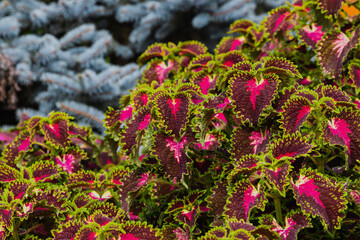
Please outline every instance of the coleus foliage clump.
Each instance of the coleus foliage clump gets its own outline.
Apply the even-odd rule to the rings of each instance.
[[[151,46],[138,58],[139,65],[148,64],[142,80],[129,96],[122,98],[120,110],[109,109],[105,117],[106,136],[102,138],[94,135],[89,129],[79,127],[64,113],[52,113],[46,118],[36,117],[25,119],[14,130],[0,133],[3,144],[0,169],[0,239],[136,239],[310,239],[325,237],[355,239],[360,231],[360,101],[359,97],[360,77],[359,16],[355,10],[359,8],[359,2],[325,1],[298,1],[270,12],[268,17],[259,26],[247,20],[238,20],[231,25],[229,32],[211,53],[200,42],[158,43]]]

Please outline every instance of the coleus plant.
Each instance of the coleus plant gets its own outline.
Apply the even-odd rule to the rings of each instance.
[[[151,46],[138,58],[139,65],[148,64],[142,80],[129,96],[122,98],[120,109],[109,109],[105,117],[106,136],[100,137],[93,134],[89,128],[77,126],[65,113],[52,113],[47,117],[26,118],[13,130],[1,132],[2,149],[0,171],[0,239],[181,239],[312,239],[323,236],[337,238],[355,239],[360,231],[360,125],[359,92],[360,82],[359,15],[352,15],[345,9],[360,8],[357,1],[298,1],[270,12],[268,17],[259,26],[247,20],[238,20],[231,25],[229,32],[211,53],[200,42],[158,43]]]

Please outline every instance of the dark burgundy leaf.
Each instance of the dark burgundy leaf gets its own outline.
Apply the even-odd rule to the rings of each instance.
[[[264,169],[264,173],[267,179],[275,186],[278,191],[284,195],[285,195],[284,188],[284,186],[288,184],[289,183],[288,176],[290,169],[290,164],[288,163],[284,163],[283,165],[274,169],[272,169],[265,167]]]
[[[84,172],[86,171],[80,171],[76,173],[74,173],[69,175],[68,181],[68,185],[72,187],[76,187],[83,186],[92,187],[96,179],[95,174],[95,172],[90,171]]]
[[[169,60],[165,62],[162,60],[153,60],[148,66],[147,70],[144,71],[143,77],[146,82],[150,84],[153,80],[161,84],[169,77],[169,73],[172,71],[177,71],[179,68],[179,63],[175,60]]]
[[[267,200],[264,192],[261,186],[257,189],[250,183],[248,179],[237,182],[232,191],[225,207],[226,211],[225,211],[224,215],[230,218],[234,217],[238,220],[242,219],[246,222],[249,218],[251,209],[255,207],[258,208],[263,209],[265,208],[265,204]]]
[[[360,67],[359,65],[355,63],[351,63],[349,66],[349,70],[350,78],[352,82],[351,82],[358,90],[360,87]]]
[[[308,115],[310,114],[311,108],[311,104],[309,100],[303,97],[298,97],[288,100],[287,103],[283,106],[283,110],[281,113],[282,118],[281,120],[282,126],[288,134],[289,133],[294,133],[299,130],[302,125],[306,120]]]
[[[45,136],[45,139],[52,144],[57,147],[61,147],[64,148],[68,145],[70,141],[69,134],[69,127],[68,120],[60,118],[55,118],[55,119],[51,121],[46,121],[44,118],[44,120],[41,124],[41,128]]]
[[[241,36],[242,37],[224,37],[217,46],[215,50],[216,55],[226,53],[233,51],[240,50],[243,44],[245,41],[245,37]]]
[[[157,110],[160,116],[164,123],[166,130],[172,133],[177,137],[181,136],[180,135],[180,131],[184,129],[185,125],[188,120],[188,118],[190,107],[190,102],[189,95],[185,93],[178,93],[173,96],[163,93],[157,97],[155,101],[156,103]]]
[[[285,221],[285,225],[284,227],[280,226],[274,218],[273,218],[271,223],[268,225],[272,225],[273,227],[271,230],[278,233],[280,236],[282,240],[295,240],[297,239],[297,235],[300,230],[307,227],[311,227],[311,224],[309,220],[306,215],[305,215],[301,212],[292,211],[286,216]]]
[[[213,61],[213,55],[209,54],[203,54],[205,55],[201,55],[195,58],[188,64],[187,69],[189,71],[198,72],[208,68],[207,64],[212,61]]]
[[[156,57],[163,58],[166,56],[170,53],[170,49],[167,48],[166,44],[162,43],[157,43],[150,45],[141,55],[137,60],[139,64],[140,65],[144,64],[147,61]]]
[[[33,165],[31,167],[32,176],[35,180],[35,182],[41,181],[42,182],[46,182],[44,181],[52,179],[60,174],[57,168],[54,164],[54,163],[47,161],[43,161],[41,162],[37,162]]]
[[[9,182],[14,181],[21,178],[20,176],[20,172],[14,168],[11,167],[5,164],[0,164],[0,181],[3,182]]]
[[[299,31],[300,39],[315,50],[316,50],[316,46],[317,44],[321,39],[325,32],[322,31],[322,26],[319,26],[314,23],[310,26],[307,25],[299,29]]]
[[[237,117],[245,116],[243,117],[249,120],[251,124],[256,124],[264,108],[270,104],[274,97],[278,84],[278,77],[274,74],[264,74],[262,79],[258,79],[253,75],[249,73],[241,71],[235,70],[227,77],[230,77],[230,89],[229,93],[234,107],[234,111]]]
[[[72,221],[67,221],[64,225],[60,225],[60,229],[57,229],[52,232],[54,237],[54,240],[65,240],[72,239],[76,236],[75,235],[79,230],[83,223],[79,222],[80,221],[70,220]]]
[[[212,194],[206,199],[207,204],[208,203],[207,207],[211,209],[210,213],[216,218],[218,218],[222,215],[224,211],[224,206],[226,205],[227,193],[228,195],[227,186],[227,181],[219,181],[214,185],[216,186],[211,189]]]
[[[215,89],[217,81],[217,80],[219,77],[219,75],[215,74],[210,74],[206,71],[201,71],[193,76],[190,81],[200,88],[202,94],[207,95],[209,91]]]
[[[352,33],[350,38],[342,32],[337,31],[333,31],[329,33],[326,33],[318,45],[318,56],[319,62],[324,72],[334,78],[339,77],[342,69],[342,64],[349,51],[355,47],[359,43],[359,38],[360,28],[358,28]]]
[[[252,21],[245,19],[241,19],[237,20],[233,23],[230,26],[229,32],[227,33],[233,33],[238,32],[242,33],[247,32],[247,31],[249,28],[254,26],[254,23]]]
[[[16,166],[16,162],[20,152],[22,151],[26,151],[28,150],[31,143],[30,137],[30,133],[26,131],[22,131],[18,136],[11,144],[7,145],[3,151],[2,156],[2,161],[3,161],[8,165],[14,168],[18,168]]]
[[[186,153],[186,146],[195,141],[194,135],[191,133],[184,136],[179,140],[172,136],[173,135],[168,135],[162,132],[158,132],[154,137],[155,141],[154,147],[152,148],[153,154],[160,162],[167,176],[168,176],[172,179],[176,178],[178,182],[183,176],[183,175],[188,173],[187,167],[187,163],[191,161],[188,157]]]
[[[291,86],[291,87],[283,89],[279,91],[279,97],[275,100],[273,105],[274,109],[278,112],[281,112],[282,110],[282,108],[285,104],[297,91],[297,89],[293,86]]]
[[[340,108],[337,112],[332,112],[328,118],[323,125],[323,136],[326,141],[332,144],[342,145],[347,147],[348,161],[348,166],[353,166],[357,160],[360,160],[360,151],[359,147],[360,141],[360,128],[359,130],[360,117],[359,112],[354,110],[350,108]]]
[[[185,54],[190,54],[194,56],[197,56],[205,54],[207,52],[207,48],[204,44],[197,41],[188,41],[184,42],[180,42],[178,45],[178,48],[182,50],[180,50],[180,55]]]
[[[77,239],[82,240],[96,240],[100,238],[100,234],[99,229],[95,228],[97,227],[87,225],[83,225],[77,233],[76,235]]]
[[[286,157],[290,157],[292,160],[297,157],[306,155],[306,154],[310,152],[312,145],[308,143],[306,139],[304,139],[299,135],[291,134],[293,135],[287,135],[282,138],[277,140],[276,139],[274,143],[272,143],[271,148],[272,155],[275,159],[280,160]]]
[[[126,126],[121,134],[121,143],[123,144],[122,148],[127,154],[131,153],[133,148],[136,144],[137,143],[136,139],[138,135],[138,131],[139,132],[147,128],[149,124],[151,119],[151,115],[150,110],[148,107],[144,106],[143,108],[139,109]]]
[[[341,9],[342,2],[344,2],[344,0],[319,0],[318,4],[319,6],[326,14],[330,14],[333,18],[336,18],[339,10]]]
[[[226,53],[223,57],[222,55],[221,63],[226,66],[229,67],[231,67],[236,64],[241,63],[245,61],[246,61],[246,57],[240,52],[242,51],[233,51]],[[240,68],[239,70],[241,70]]]
[[[81,169],[80,162],[82,160],[86,159],[87,155],[84,151],[77,148],[68,148],[64,154],[55,157],[54,161],[58,167],[69,174],[71,174],[80,170]]]
[[[33,198],[36,202],[40,202],[44,201],[46,206],[50,206],[53,207],[58,208],[59,211],[65,211],[66,207],[64,206],[69,197],[66,191],[60,188],[56,189],[49,189],[45,191],[36,192]],[[36,209],[35,207],[34,212]]]
[[[297,66],[295,65],[291,62],[284,58],[280,58],[274,57],[266,60],[265,60],[262,71],[265,73],[273,73],[278,74],[284,72],[291,76],[295,76],[300,78],[301,76],[297,69]]]
[[[89,214],[92,214],[97,212],[101,212],[101,213],[109,218],[114,219],[118,214],[118,213],[123,210],[120,209],[112,203],[108,202],[99,202],[95,204],[90,205],[88,209]]]
[[[31,183],[19,180],[18,180],[10,183],[8,187],[8,190],[13,193],[14,199],[18,199],[22,200],[26,192],[30,185],[30,184]]]
[[[120,227],[126,232],[124,233],[120,233],[119,235],[119,239],[138,240],[146,239],[147,240],[158,240],[157,233],[158,231],[153,228],[145,223],[142,223],[138,221],[136,222],[132,222],[128,221],[120,225]]]
[[[273,38],[276,32],[284,26],[286,24],[284,24],[286,17],[290,15],[290,9],[287,7],[280,7],[271,11],[270,10],[269,16],[265,21],[265,28],[268,33],[270,38]]]
[[[321,217],[324,227],[331,232],[336,229],[340,228],[342,219],[344,218],[344,211],[346,208],[346,202],[345,198],[346,194],[343,188],[342,184],[330,180],[314,170],[308,169],[302,169],[295,183],[292,180],[292,187],[297,203],[306,214],[316,215]]]

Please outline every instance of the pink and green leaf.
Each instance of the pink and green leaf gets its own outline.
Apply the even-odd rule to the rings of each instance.
[[[0,167],[0,182],[9,182],[14,181],[21,178],[20,172],[16,169],[5,164],[1,164]]]
[[[17,180],[15,181],[14,181],[9,184],[7,189],[11,192],[13,193],[13,199],[18,199],[22,200],[27,192],[28,188],[30,187],[30,183],[26,181],[22,180]]]
[[[158,113],[162,120],[164,121],[165,129],[170,132],[178,136],[180,135],[180,131],[183,130],[187,122],[190,109],[190,102],[189,95],[185,93],[179,93],[171,96],[165,93],[158,96],[155,101]]]
[[[342,3],[345,1],[343,0],[319,0],[318,5],[326,15],[330,14],[333,18],[337,18],[337,15],[340,9],[341,9]]]
[[[295,158],[307,155],[311,150],[313,146],[309,143],[307,139],[302,138],[300,135],[292,134],[290,135],[286,135],[280,139],[274,141],[271,145],[271,152],[273,157],[277,160],[281,160],[287,157],[291,158],[292,162]]]
[[[247,180],[242,180],[236,183],[227,201],[225,208],[226,210],[224,214],[227,218],[235,218],[238,220],[242,219],[246,222],[249,218],[251,209],[255,207],[261,209],[265,209],[266,197],[261,186],[257,189]]]
[[[17,159],[19,156],[20,152],[25,151],[27,151],[29,146],[30,146],[30,133],[26,131],[22,131],[11,144],[6,145],[5,149],[3,150],[2,159],[6,164],[12,167],[16,168],[16,163]]]
[[[352,34],[350,38],[344,33],[339,31],[335,31],[325,34],[321,40],[318,45],[318,59],[321,66],[325,74],[329,74],[332,77],[339,77],[342,69],[342,65],[345,58],[351,49],[357,46],[359,39],[360,28],[357,28]]]
[[[58,118],[51,121],[47,121],[45,118],[43,122],[42,120],[41,127],[43,134],[44,132],[45,140],[57,147],[61,147],[64,148],[68,145],[70,140],[69,135],[69,124],[67,120],[62,118]]]
[[[139,109],[128,123],[121,134],[121,142],[123,151],[129,154],[131,153],[134,146],[136,146],[138,133],[142,131],[147,128],[151,120],[151,116],[150,109],[146,106],[142,107],[144,108]]]
[[[140,56],[137,61],[140,65],[144,64],[147,61],[154,58],[163,58],[170,54],[170,48],[169,50],[165,43],[157,43],[150,45]]]
[[[45,182],[58,176],[59,176],[59,172],[57,167],[53,162],[47,161],[43,161],[41,162],[37,162],[31,166],[31,168],[32,176],[36,183],[37,182]]]
[[[186,41],[184,42],[180,42],[178,45],[179,50],[180,48],[180,55],[187,54],[189,54],[193,56],[198,56],[207,53],[207,48],[203,43],[196,41]]]
[[[217,46],[215,50],[216,55],[221,54],[228,53],[228,52],[241,50],[241,48],[246,39],[242,36],[238,37],[224,37]]]
[[[226,53],[221,57],[221,61],[222,65],[229,67],[231,67],[235,65],[236,64],[241,63],[247,60],[247,58],[240,52],[242,51],[233,51]]]
[[[287,7],[280,7],[276,9],[271,11],[270,10],[269,16],[265,21],[265,28],[270,38],[273,38],[276,33],[285,25],[286,17],[288,17],[290,14],[290,9]]]
[[[241,19],[237,20],[231,24],[229,29],[228,33],[236,33],[238,32],[243,33],[247,32],[249,28],[255,26],[255,24],[251,21],[247,19]]]
[[[83,171],[79,171],[79,172],[69,175],[68,182],[69,187],[93,187],[94,184],[96,180],[95,173],[91,171],[86,171],[88,172]]]
[[[148,66],[147,70],[143,73],[143,77],[146,82],[149,83],[155,81],[159,84],[165,83],[163,82],[167,79],[168,79],[170,72],[178,70],[179,66],[179,63],[175,60],[169,60],[165,62],[162,60],[153,60]]]
[[[83,224],[79,221],[74,220],[70,220],[63,224],[58,227],[60,228],[53,231],[52,232],[52,233],[54,237],[53,239],[55,240],[59,240],[70,239],[75,238],[76,233],[78,232]]]
[[[319,26],[314,23],[310,26],[307,25],[299,29],[299,33],[301,40],[314,49],[316,49],[316,46],[317,44],[322,38],[325,33],[325,32],[322,31],[322,26]]]
[[[283,106],[283,110],[281,113],[282,118],[281,120],[282,126],[288,134],[289,133],[293,133],[297,132],[306,120],[311,110],[311,104],[309,100],[303,97],[296,97],[287,101],[287,103]]]
[[[265,107],[269,105],[273,99],[278,85],[278,77],[274,74],[264,74],[262,79],[257,80],[255,76],[249,73],[235,70],[228,75],[230,78],[230,89],[229,94],[237,117],[244,116],[244,118],[249,120],[251,124],[256,124],[261,114]]]
[[[292,179],[291,187],[294,193],[297,203],[301,208],[304,213],[314,215],[320,216],[320,217],[325,228],[331,232],[341,227],[341,221],[345,216],[343,212],[346,208],[346,201],[345,199],[346,193],[343,189],[342,184],[330,180],[321,174],[313,170],[306,169],[300,171],[300,174],[295,182]]]
[[[289,184],[289,174],[291,166],[289,163],[284,163],[283,165],[272,168],[269,168],[265,167],[264,169],[264,173],[266,177],[276,188],[280,193],[280,194],[285,195],[284,188],[284,186]]]
[[[360,89],[360,64],[356,63],[351,63],[348,68],[349,70],[350,77],[351,81],[351,84],[354,85],[356,90],[359,91],[358,89]]]
[[[297,68],[298,67],[288,60],[284,58],[282,58],[273,57],[265,60],[262,71],[265,73],[276,73],[274,74],[286,73],[288,76],[301,78],[301,75],[297,69]]]

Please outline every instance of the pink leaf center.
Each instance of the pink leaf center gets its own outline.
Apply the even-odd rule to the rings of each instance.
[[[293,185],[297,190],[301,196],[305,193],[306,197],[310,197],[314,199],[321,207],[325,208],[323,202],[319,199],[320,193],[315,189],[320,188],[314,184],[314,180],[313,179],[309,179],[305,176],[301,175],[300,176],[298,180],[295,185]]]
[[[250,186],[244,191],[243,204],[243,206],[245,210],[245,220],[247,220],[249,211],[250,209],[250,205],[254,203],[256,199],[257,198],[261,195],[260,194],[252,185],[248,185]]]
[[[348,151],[350,155],[350,146],[349,148],[350,139],[347,134],[353,132],[347,127],[349,126],[344,119],[334,118],[328,121],[328,126],[331,132],[334,136],[337,136],[343,140],[348,148]]]
[[[297,126],[298,122],[304,118],[306,118],[309,113],[310,113],[311,107],[309,106],[303,106],[300,111],[298,111],[297,119],[295,123],[295,126]]]
[[[174,151],[174,157],[180,165],[180,160],[182,156],[181,149],[183,149],[185,145],[187,142],[186,137],[183,137],[181,141],[180,142],[174,141],[171,137],[167,137],[166,139],[167,145],[166,143],[166,147],[170,147],[170,151]]]
[[[348,37],[343,33],[340,33],[337,37],[337,39],[333,42],[334,46],[333,51],[336,51],[336,55],[339,59],[345,47],[349,42],[350,41]]]
[[[140,179],[138,179],[138,183],[137,186],[142,186],[147,182],[149,175],[149,173],[147,172],[142,174]]]
[[[188,218],[190,222],[191,222],[193,214],[195,207],[193,206],[191,211],[184,209],[184,211],[183,209],[181,213]]]
[[[47,124],[47,126],[46,124],[47,128],[59,138],[61,138],[59,127],[59,125],[57,124]]]
[[[121,112],[119,120],[122,121],[124,121],[130,118],[131,118],[132,114],[133,108],[132,106],[127,106],[129,107],[125,107]]]
[[[157,73],[160,84],[164,82],[162,81],[167,78],[167,75],[170,70],[171,70],[174,65],[172,61],[169,61],[167,66],[165,62],[159,63],[155,68],[156,73]]]
[[[140,238],[136,238],[133,234],[129,233],[130,234],[123,234],[120,236],[120,240],[140,240]]]
[[[140,97],[143,102],[144,106],[147,105],[148,101],[148,95],[146,94],[144,94]]]
[[[250,79],[245,86],[248,86],[248,89],[245,91],[249,91],[251,92],[250,99],[252,103],[252,106],[255,111],[256,107],[256,98],[260,93],[261,90],[264,90],[266,84],[267,86],[268,84],[268,83],[266,79],[262,79],[260,83],[257,83],[256,79],[254,78]]]
[[[30,144],[30,136],[28,136],[22,143],[19,147],[18,146],[19,151],[23,151],[27,149]]]
[[[59,166],[70,174],[74,173],[72,171],[74,167],[73,164],[75,161],[75,156],[74,156],[71,154],[65,154],[62,159],[58,156],[56,157],[56,161]]]
[[[176,121],[177,117],[177,113],[179,110],[180,106],[182,102],[179,98],[175,98],[177,99],[169,99],[167,102],[169,106],[170,109],[171,107],[171,112],[174,116]]]
[[[152,114],[146,114],[143,119],[143,121],[139,123],[139,125],[138,130],[142,130],[146,128],[148,125],[150,121],[151,115]]]
[[[214,77],[207,76],[203,78],[202,78],[199,84],[201,89],[202,94],[207,95],[208,91],[208,90],[210,87],[212,83],[215,79],[215,75]]]
[[[241,45],[243,43],[245,39],[244,37],[240,37],[240,38],[235,39],[232,44],[229,51],[237,50],[237,47]]]
[[[282,239],[287,239],[291,230],[293,229],[296,224],[296,222],[291,218],[286,218],[286,224],[285,228],[283,228],[276,223],[275,219],[273,223],[276,227],[270,230],[277,232],[278,232]]]
[[[253,140],[250,144],[250,145],[254,145],[253,149],[253,153],[256,154],[258,146],[261,145],[264,140],[266,140],[268,133],[269,135],[269,130],[267,130],[264,137],[263,135],[262,137],[262,135],[261,131],[253,131],[251,137],[250,135],[249,139]]]
[[[308,37],[315,42],[318,43],[318,41],[320,41],[322,37],[325,33],[321,31],[322,27],[323,26],[318,26],[315,24],[313,24],[312,23],[311,28],[309,26],[305,26],[303,29]]]
[[[212,146],[216,140],[216,139],[213,135],[209,134],[207,134],[205,138],[204,145],[203,147],[201,143],[197,143],[196,146],[201,149],[208,150],[210,149],[210,146]]]
[[[293,152],[288,152],[284,154],[281,154],[275,158],[278,160],[284,157],[292,157],[298,152],[295,151]]]
[[[289,14],[288,12],[287,12],[283,14],[276,20],[275,25],[273,31],[274,32],[276,32],[278,28],[280,25]]]

